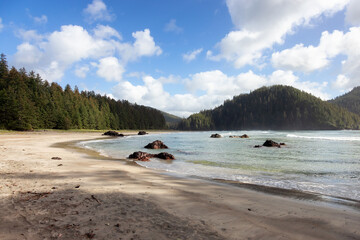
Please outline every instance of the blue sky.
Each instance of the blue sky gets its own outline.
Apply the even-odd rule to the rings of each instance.
[[[225,100],[260,87],[281,84],[293,86],[326,100],[342,94],[360,84],[360,1],[356,0],[185,0],[120,0],[59,1],[17,0],[13,1],[0,1],[0,52],[6,54],[10,66],[21,67],[38,72],[44,79],[64,85],[78,86],[82,90],[90,90],[119,99],[150,106],[184,117],[192,113],[218,106]]]

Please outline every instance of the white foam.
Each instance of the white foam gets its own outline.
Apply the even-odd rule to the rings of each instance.
[[[341,137],[319,136],[307,136],[291,134],[287,134],[287,137],[294,138],[314,139],[321,140],[339,141],[360,141],[360,137]]]

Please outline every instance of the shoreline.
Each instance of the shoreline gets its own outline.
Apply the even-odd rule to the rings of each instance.
[[[289,189],[270,186],[261,185],[250,183],[246,183],[233,180],[222,179],[202,177],[193,175],[185,175],[178,173],[173,173],[158,169],[147,168],[139,164],[135,161],[131,161],[127,159],[123,159],[121,158],[117,159],[110,156],[104,156],[99,152],[95,150],[82,147],[77,145],[78,143],[83,142],[97,140],[103,140],[114,139],[114,137],[105,137],[107,138],[102,138],[87,140],[83,140],[68,142],[58,143],[53,146],[56,147],[62,147],[67,148],[76,149],[81,152],[83,152],[96,159],[119,161],[123,161],[130,165],[136,166],[154,171],[155,173],[169,175],[169,176],[192,179],[201,179],[213,183],[217,183],[229,185],[250,190],[257,191],[268,194],[278,196],[282,196],[295,199],[307,201],[312,201],[335,206],[344,206],[353,208],[360,212],[360,201],[355,199],[347,198],[339,196],[335,196],[312,192],[303,191],[295,189]]]
[[[70,148],[58,148],[65,142],[87,140],[98,138],[105,139],[98,133],[62,133],[46,132],[44,133],[26,133],[22,134],[10,133],[0,134],[0,173],[1,178],[0,193],[0,209],[3,213],[0,217],[0,239],[120,239],[189,239],[333,239],[355,239],[360,238],[359,224],[360,220],[360,213],[357,209],[345,207],[336,207],[262,192],[222,183],[217,183],[200,179],[180,178],[131,164],[127,160],[101,159]],[[51,157],[60,157],[62,160],[51,160]]]

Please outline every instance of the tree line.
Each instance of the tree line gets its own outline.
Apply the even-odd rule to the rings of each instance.
[[[323,101],[312,95],[292,87],[286,86],[276,85],[271,87],[263,87],[254,91],[249,94],[243,94],[226,101],[220,106],[212,110],[208,110],[192,115],[188,118],[181,121],[178,126],[178,129],[185,130],[231,130],[254,129],[293,130],[314,130],[337,129],[360,129],[360,116],[332,103]]]
[[[9,70],[5,54],[1,54],[0,67],[0,129],[21,130],[44,129],[154,129],[162,129],[166,127],[164,116],[161,112],[155,109],[148,107],[130,103],[125,100],[115,100],[109,97],[100,95],[92,91],[80,91],[76,86],[73,90],[68,84],[64,89],[58,84],[54,82],[50,83],[46,81],[42,80],[40,76],[32,71],[28,73],[24,68],[18,69],[13,67]]]

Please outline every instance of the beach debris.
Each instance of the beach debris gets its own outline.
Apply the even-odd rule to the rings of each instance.
[[[154,149],[165,149],[169,148],[161,141],[159,140],[155,140],[157,141],[152,141],[154,142],[148,144],[143,148]]]
[[[213,134],[209,137],[214,138],[221,138],[222,136],[220,134],[216,133],[214,134]]]
[[[102,134],[104,135],[118,137],[124,137],[124,134],[119,133],[115,131],[108,131]]]
[[[166,160],[174,160],[175,158],[173,155],[165,152],[162,152],[158,154],[152,154],[144,152],[138,151],[139,152],[135,152],[129,155],[128,159],[133,159],[141,161],[149,161],[151,157],[152,158],[158,158]]]
[[[58,157],[53,157],[50,159],[55,160],[62,160],[62,158]]]
[[[59,164],[56,166],[63,166],[63,164]]]
[[[229,138],[248,138],[250,137],[246,134],[244,134],[240,136],[238,135],[230,135]]]
[[[145,131],[140,131],[139,130],[138,135],[144,135],[149,134]]]
[[[93,199],[100,204],[101,204],[99,200],[93,195],[91,195],[92,200]]]
[[[251,208],[248,208],[248,211],[252,211]]]
[[[75,188],[79,188],[80,186],[81,185],[76,185]]]
[[[266,140],[263,145],[263,146],[268,147],[276,147],[280,148],[280,144],[271,140]]]

